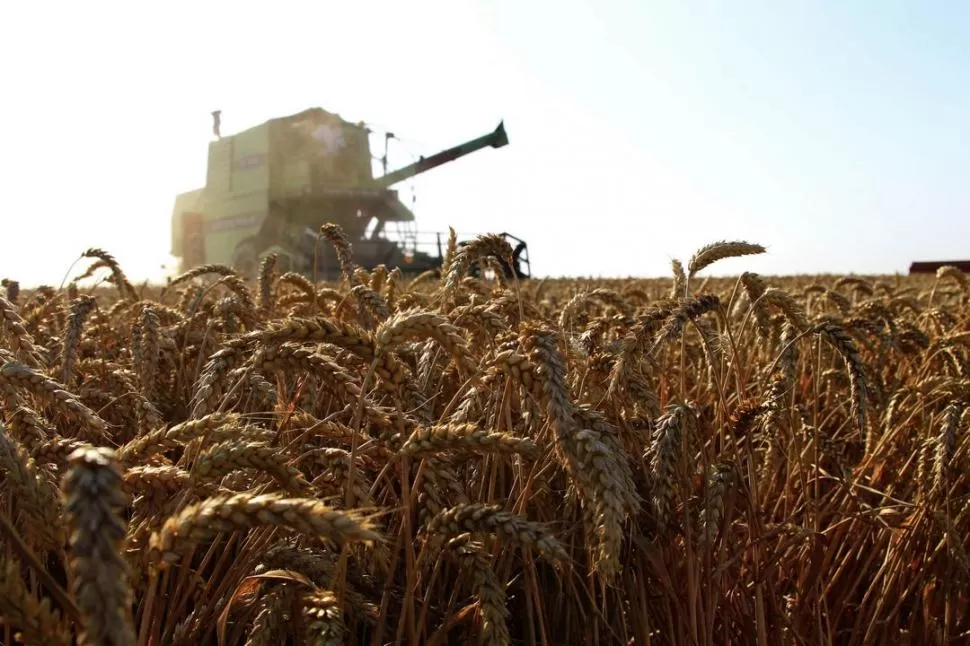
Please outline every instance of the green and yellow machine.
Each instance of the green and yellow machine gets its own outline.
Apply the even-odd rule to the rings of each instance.
[[[339,265],[331,245],[318,241],[320,226],[328,221],[340,225],[350,239],[355,262],[367,270],[382,264],[411,275],[441,266],[447,236],[442,233],[419,234],[413,213],[390,186],[486,147],[499,148],[509,144],[503,122],[492,132],[440,152],[392,172],[386,172],[386,147],[383,176],[374,177],[369,130],[363,123],[352,123],[318,107],[293,115],[274,119],[225,138],[219,134],[220,112],[213,112],[215,140],[209,143],[206,187],[177,195],[173,209],[171,254],[179,259],[180,272],[209,263],[230,265],[248,277],[254,276],[264,255],[278,253],[281,270],[329,279],[339,276]],[[528,278],[530,270],[526,243],[505,233],[515,251],[512,266],[506,272]]]

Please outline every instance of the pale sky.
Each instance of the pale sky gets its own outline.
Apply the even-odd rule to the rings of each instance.
[[[970,258],[970,4],[955,2],[770,2],[548,1],[334,2],[48,2],[5,2],[0,15],[3,218],[0,277],[57,285],[82,250],[95,245],[114,254],[134,281],[156,276],[170,259],[170,218],[175,193],[203,186],[212,110],[222,109],[224,135],[314,106],[391,130],[406,142],[392,146],[392,168],[491,130],[504,118],[511,145],[485,150],[397,186],[406,200],[415,190],[418,226],[421,231],[511,232],[528,241],[535,275],[667,276],[671,257],[686,260],[697,247],[719,239],[742,239],[768,246],[769,254],[716,264],[716,273],[905,272],[911,260]]]

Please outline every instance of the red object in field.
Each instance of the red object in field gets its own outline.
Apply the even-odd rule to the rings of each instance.
[[[970,272],[970,260],[961,260],[959,261],[920,261],[911,263],[909,270],[909,274],[922,273],[935,273],[941,266],[952,265],[965,272]]]

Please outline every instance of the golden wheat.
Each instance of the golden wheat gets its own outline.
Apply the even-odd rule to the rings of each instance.
[[[14,644],[451,644],[768,644],[963,643],[970,639],[970,297],[965,274],[950,266],[927,276],[703,277],[716,262],[766,251],[749,242],[714,242],[658,279],[511,279],[501,271],[512,251],[503,237],[491,234],[461,245],[451,229],[442,270],[409,277],[398,268],[355,266],[344,232],[325,225],[320,243],[333,245],[342,268],[336,281],[320,281],[282,270],[271,253],[252,277],[214,263],[188,270],[162,287],[133,287],[115,258],[99,248],[63,287],[24,288],[9,276],[0,309],[0,642]]]

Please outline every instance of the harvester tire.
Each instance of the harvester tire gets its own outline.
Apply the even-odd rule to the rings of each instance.
[[[249,238],[240,242],[236,247],[233,253],[232,260],[232,267],[239,273],[241,277],[247,280],[255,280],[258,274],[259,266],[258,252],[254,239]]]

